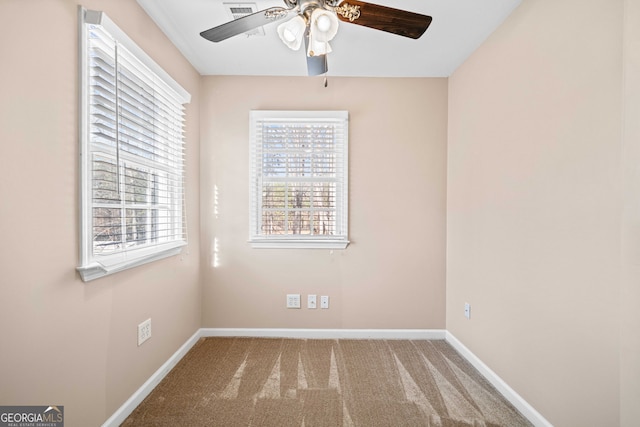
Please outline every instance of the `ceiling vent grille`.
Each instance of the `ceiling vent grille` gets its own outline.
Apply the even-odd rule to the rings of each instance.
[[[257,12],[257,5],[254,3],[222,3],[230,19],[237,19]],[[249,37],[254,36],[264,36],[265,34],[263,27],[259,27],[250,31],[243,33]]]

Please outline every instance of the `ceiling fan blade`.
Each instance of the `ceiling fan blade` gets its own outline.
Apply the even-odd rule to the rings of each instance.
[[[335,9],[339,19],[344,22],[357,24],[363,26],[415,39],[420,38],[432,22],[432,17],[416,13],[368,3],[357,0],[346,0],[341,3]]]
[[[309,44],[309,28],[308,26],[304,34],[305,48],[304,50],[307,61],[307,68],[309,76],[315,76],[319,75],[324,74],[328,71],[327,60],[327,54],[312,56],[307,55]]]
[[[259,27],[287,18],[295,9],[289,9],[278,7],[273,7],[237,19],[201,32],[200,35],[207,40],[214,42],[220,42],[236,35],[241,34]]]

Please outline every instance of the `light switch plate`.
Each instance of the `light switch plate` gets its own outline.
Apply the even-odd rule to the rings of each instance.
[[[287,294],[287,298],[286,307],[289,308],[297,308],[297,309],[301,308],[301,303],[300,294]]]

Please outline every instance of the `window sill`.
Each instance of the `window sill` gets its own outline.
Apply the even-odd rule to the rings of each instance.
[[[342,239],[338,240],[292,239],[254,239],[249,241],[252,248],[257,249],[334,249],[339,250],[346,249],[350,242]]]
[[[84,282],[90,281],[115,273],[168,257],[177,255],[181,253],[182,247],[186,245],[184,241],[150,253],[143,254],[130,259],[114,263],[100,262],[96,261],[80,266],[76,268]]]

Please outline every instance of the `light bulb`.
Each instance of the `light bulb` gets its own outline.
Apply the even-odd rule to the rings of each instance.
[[[327,32],[331,27],[331,21],[329,17],[325,15],[321,15],[317,18],[316,22],[316,25],[318,29],[322,32]]]
[[[288,28],[285,28],[283,32],[283,36],[287,42],[292,42],[296,40],[296,34]]]
[[[312,13],[311,20],[310,32],[315,40],[319,42],[327,42],[332,40],[337,33],[339,21],[335,13],[317,7]]]

